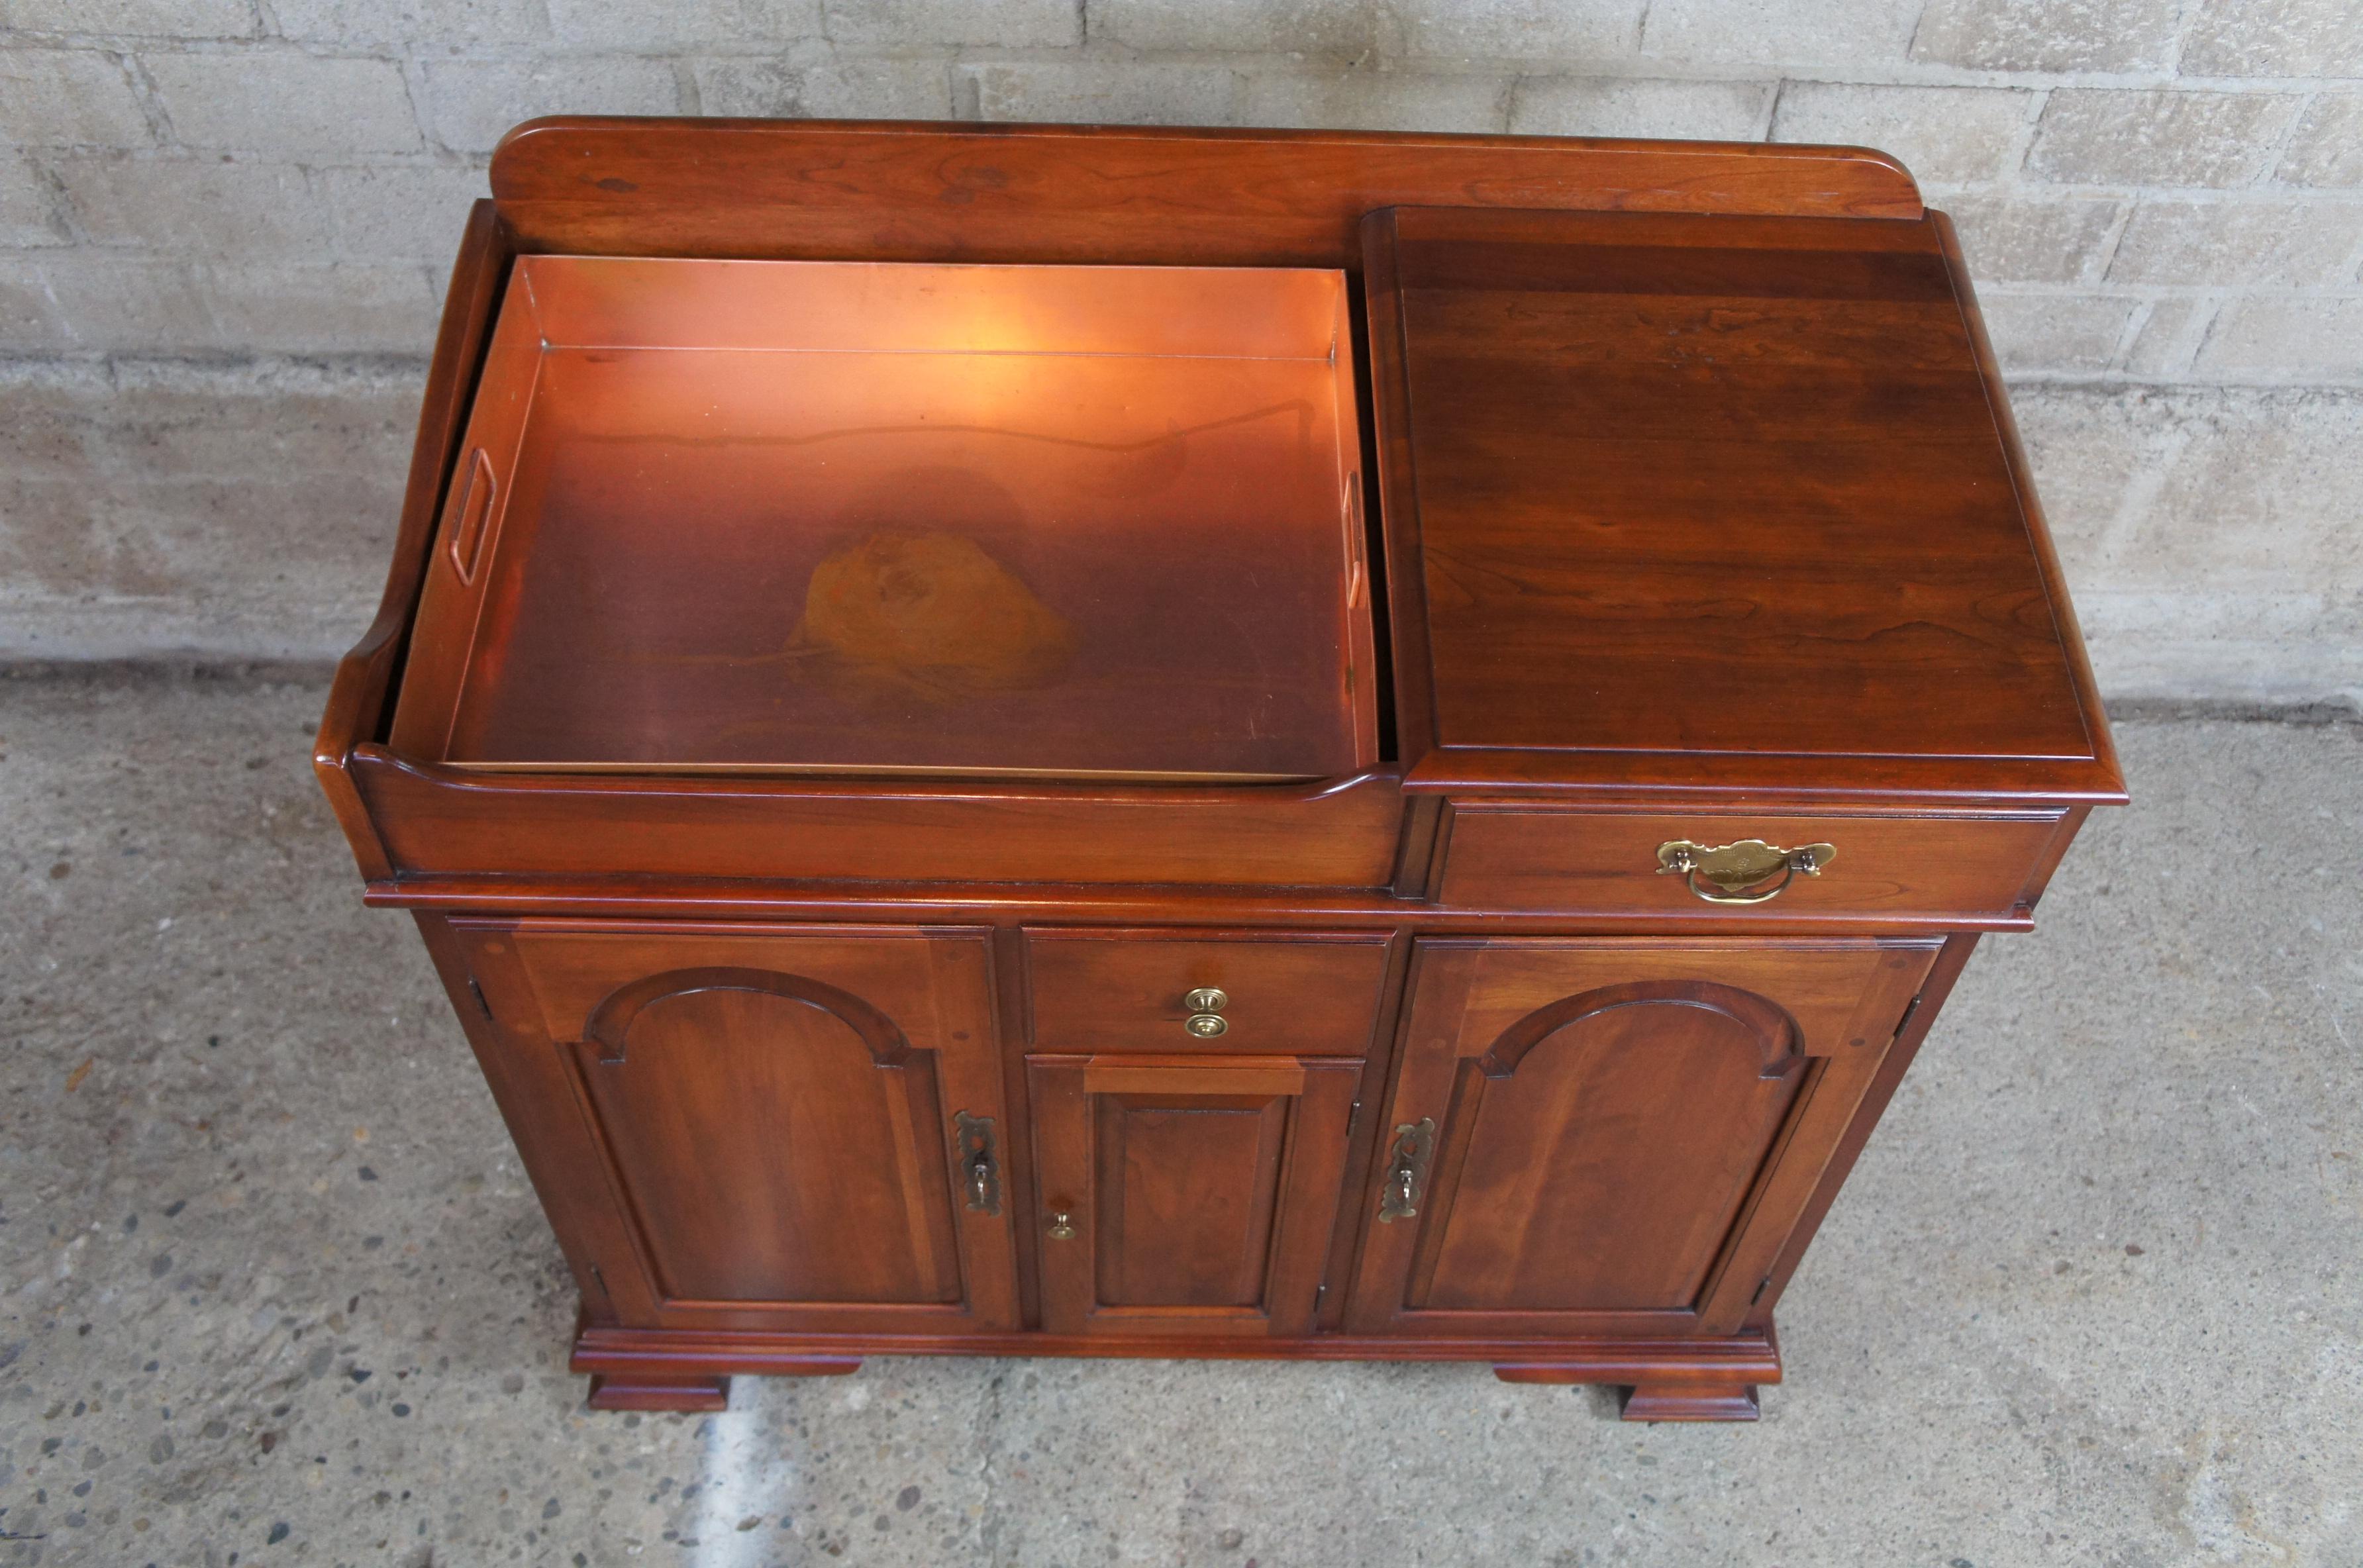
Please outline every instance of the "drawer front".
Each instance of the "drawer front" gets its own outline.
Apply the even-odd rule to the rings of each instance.
[[[1141,930],[1030,929],[1026,933],[1030,997],[1030,1048],[1051,1053],[1150,1052],[1166,1055],[1216,1052],[1253,1055],[1360,1055],[1369,1049],[1387,966],[1388,939],[1384,934],[1311,933],[1212,933]],[[1220,1028],[1189,1021],[1210,1015],[1220,1020]],[[1220,999],[1200,996],[1193,1006],[1192,992],[1220,991]]]
[[[1459,802],[1451,812],[1440,899],[1446,904],[1476,908],[1701,916],[2011,917],[2035,895],[2074,825],[2069,813],[2058,810],[1936,815],[1659,814]],[[1659,848],[1677,839],[1713,848],[1752,839],[1792,849],[1827,843],[1836,852],[1817,876],[1795,876],[1774,898],[1746,904],[1703,902],[1682,874],[1660,872]],[[1698,878],[1697,887],[1717,893],[1714,883]]]

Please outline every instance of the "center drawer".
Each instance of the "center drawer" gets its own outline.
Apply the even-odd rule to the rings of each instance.
[[[1308,1055],[1361,1055],[1369,1049],[1387,967],[1389,937],[1381,933],[1029,928],[1026,933],[1030,1002],[1028,1038],[1031,1050],[1045,1053],[1151,1052],[1164,1054],[1206,1051]]]

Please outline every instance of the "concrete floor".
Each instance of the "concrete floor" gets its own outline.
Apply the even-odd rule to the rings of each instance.
[[[8,895],[1,903],[0,1564],[564,1563],[1462,1564],[2357,1564],[2363,1560],[2363,731],[2199,723],[2124,726],[2137,805],[2095,822],[2057,880],[2039,934],[1992,940],[1971,967],[1782,1308],[1790,1374],[1754,1428],[1624,1427],[1604,1392],[1506,1387],[1480,1367],[874,1361],[852,1379],[739,1383],[719,1418],[590,1416],[562,1363],[573,1297],[531,1195],[405,919],[361,910],[352,867],[304,766],[317,687],[73,679],[0,681],[0,791]]]

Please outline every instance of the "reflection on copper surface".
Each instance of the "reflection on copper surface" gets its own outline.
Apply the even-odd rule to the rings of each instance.
[[[431,572],[394,735],[397,747],[468,765],[1304,778],[1351,772],[1375,756],[1367,607],[1352,600],[1357,443],[1342,276],[1320,271],[606,260],[535,256],[520,261],[470,426],[503,484],[474,583]]]
[[[914,697],[939,706],[978,692],[1040,688],[1066,668],[1076,649],[1073,627],[1043,604],[1026,584],[971,540],[951,533],[873,534],[830,554],[815,568],[806,591],[804,615],[790,640],[791,653],[815,656],[815,679],[838,681],[856,693]]]

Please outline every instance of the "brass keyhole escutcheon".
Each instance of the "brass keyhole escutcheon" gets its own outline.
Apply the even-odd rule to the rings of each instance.
[[[1216,1038],[1226,1032],[1229,1026],[1228,1021],[1218,1014],[1200,1011],[1184,1020],[1184,1028],[1193,1036],[1203,1039]]]
[[[1185,1010],[1194,1013],[1219,1013],[1226,1008],[1230,999],[1226,992],[1218,988],[1204,987],[1192,989],[1182,999]]]
[[[1053,1211],[1050,1215],[1050,1221],[1047,1233],[1050,1239],[1059,1240],[1071,1239],[1076,1233],[1071,1221],[1071,1212],[1066,1211]]]

